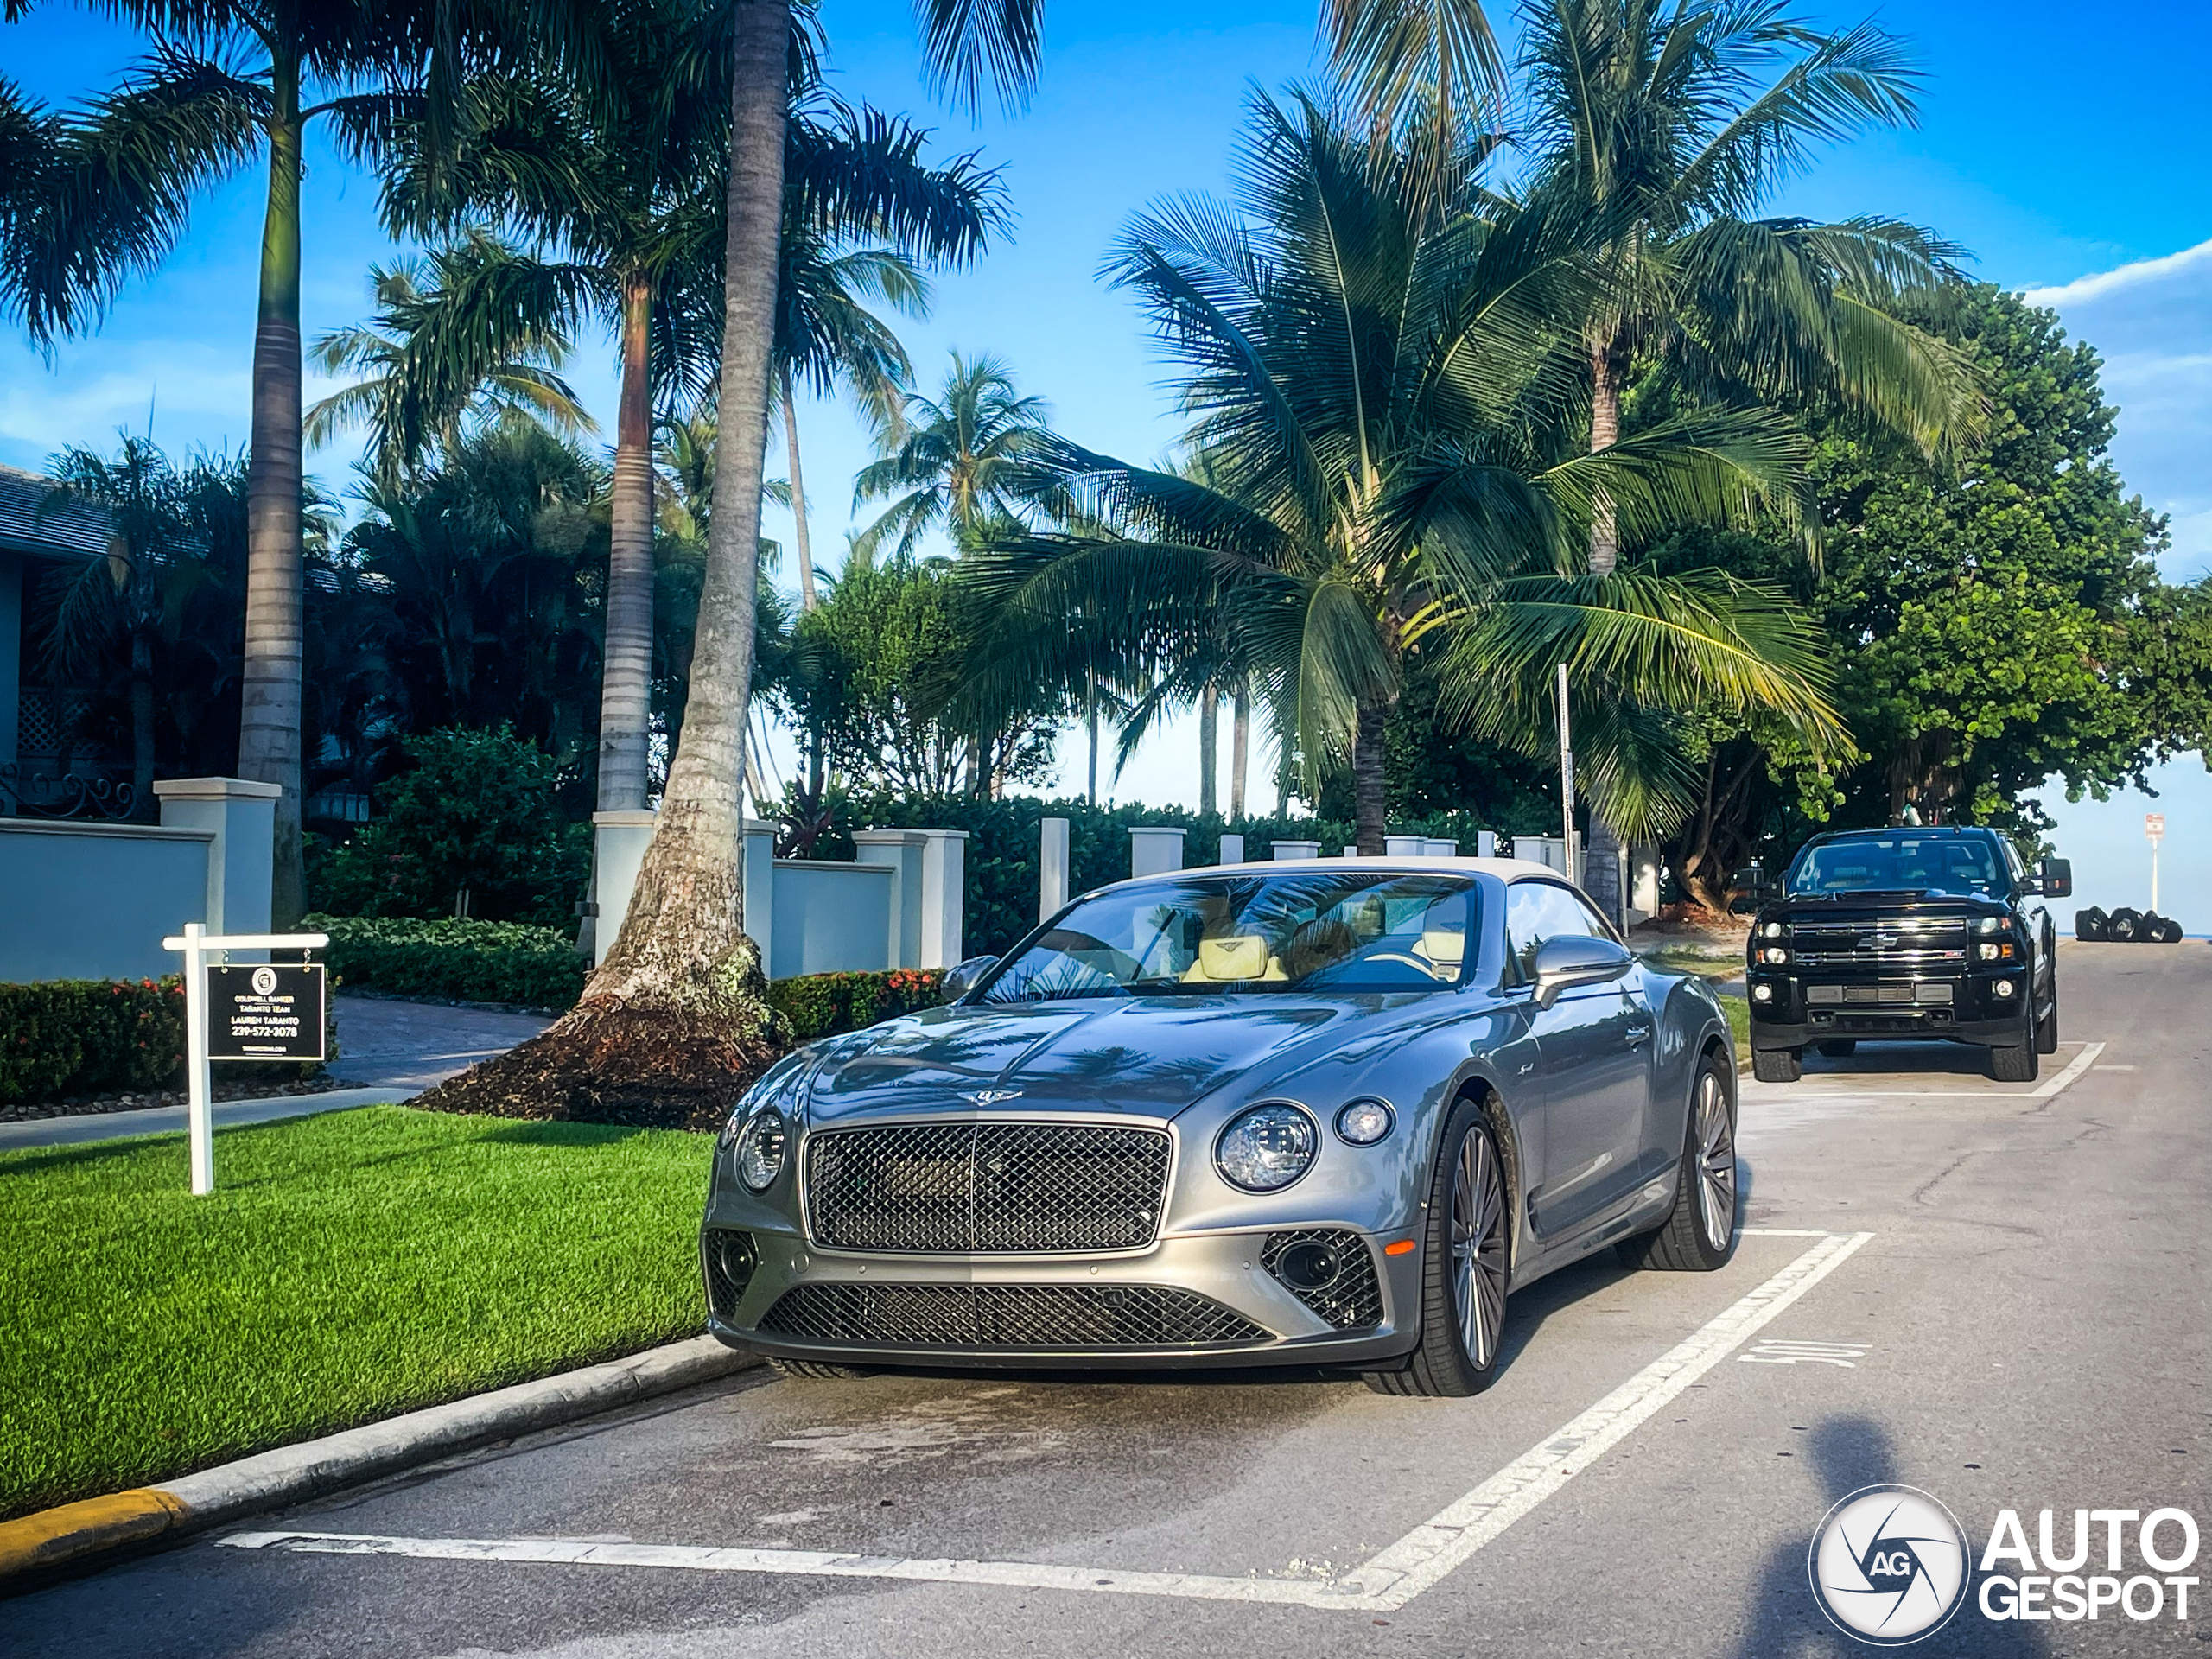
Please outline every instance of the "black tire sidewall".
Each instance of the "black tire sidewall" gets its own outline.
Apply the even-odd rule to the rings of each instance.
[[[1478,1101],[1463,1097],[1449,1114],[1440,1136],[1430,1183],[1423,1279],[1424,1319],[1414,1359],[1440,1387],[1433,1391],[1454,1395],[1479,1394],[1495,1380],[1503,1362],[1503,1336],[1488,1367],[1478,1369],[1468,1357],[1462,1337],[1454,1292],[1451,1209],[1452,1179],[1467,1135],[1478,1134],[1488,1136],[1503,1179],[1510,1170]],[[1508,1178],[1504,1216],[1509,1275],[1514,1245],[1515,1200]]]

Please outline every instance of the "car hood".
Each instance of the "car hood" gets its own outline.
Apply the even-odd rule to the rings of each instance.
[[[1286,995],[1103,999],[1020,1006],[943,1007],[893,1022],[830,1046],[814,1078],[808,1114],[817,1126],[862,1115],[1052,1109],[1170,1118],[1230,1081],[1276,1077],[1353,1040],[1371,1036],[1375,1017],[1437,1000],[1437,993],[1311,998]]]

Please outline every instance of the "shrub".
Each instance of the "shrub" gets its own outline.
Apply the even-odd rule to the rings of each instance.
[[[856,1029],[938,1004],[944,974],[941,970],[899,969],[887,971],[847,971],[796,976],[771,982],[769,1002],[790,1021],[793,1039],[801,1042]]]
[[[184,1088],[185,1000],[181,974],[157,980],[66,981],[0,983],[0,1103],[26,1103],[110,1092],[137,1092]],[[322,1069],[319,1062],[219,1063],[213,1070],[216,1082],[291,1082],[314,1075]],[[329,1054],[337,1054],[334,1031],[327,1034]]]
[[[589,969],[565,933],[522,924],[470,920],[309,916],[302,918],[302,926],[329,934],[325,958],[349,988],[371,989],[395,995],[507,1003],[563,1010],[577,1000]]]
[[[451,917],[459,891],[467,889],[470,917],[567,927],[590,872],[590,828],[565,822],[556,803],[557,767],[543,751],[504,726],[493,732],[447,728],[408,740],[404,750],[415,765],[379,787],[382,816],[334,849],[314,849],[312,897],[318,909],[351,915],[419,918]]]

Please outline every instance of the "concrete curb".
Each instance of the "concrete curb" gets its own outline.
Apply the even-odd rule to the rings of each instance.
[[[702,1336],[626,1357],[426,1409],[245,1459],[150,1487],[80,1501],[0,1524],[0,1594],[30,1586],[60,1567],[143,1546],[157,1538],[190,1534],[238,1517],[414,1466],[474,1446],[582,1419],[761,1364],[761,1357]]]

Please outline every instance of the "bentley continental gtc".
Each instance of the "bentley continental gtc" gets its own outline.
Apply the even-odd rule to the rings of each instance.
[[[869,1368],[1300,1366],[1361,1374],[1381,1392],[1457,1395],[1481,1391],[1497,1373],[1509,1294],[1606,1246],[1641,1267],[1709,1271],[1729,1259],[1736,1234],[1735,1065],[1726,1019],[1707,982],[1640,963],[1579,892],[1541,865],[1510,860],[1365,858],[1233,866],[1142,877],[1082,896],[999,960],[978,959],[948,975],[946,1005],[795,1050],[750,1089],[720,1135],[701,1243],[712,1332],[799,1375],[846,1375]]]

